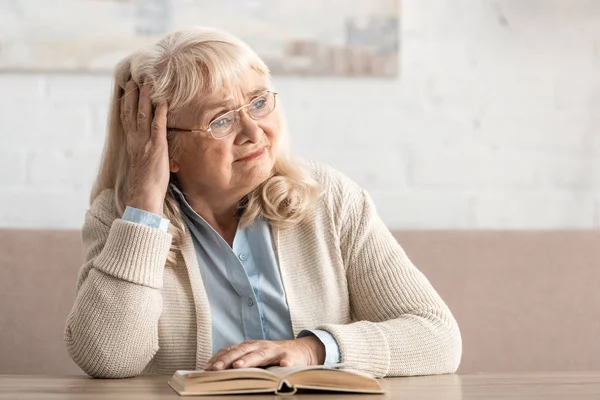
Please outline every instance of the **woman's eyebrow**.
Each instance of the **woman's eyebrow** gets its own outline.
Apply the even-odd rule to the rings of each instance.
[[[222,109],[226,110],[231,108],[232,100],[225,100],[210,102],[210,101],[205,103],[198,108],[198,112],[196,118],[200,120],[207,118],[210,113],[217,109]]]
[[[225,108],[226,108],[232,104],[232,100],[230,99],[228,100],[216,101],[212,102],[208,102],[204,104],[202,108],[206,109]]]
[[[252,97],[265,92],[269,90],[268,89],[267,87],[262,87],[258,88],[246,93],[246,94],[248,97]]]
[[[231,108],[233,102],[232,98],[227,100],[224,100],[212,102],[208,102],[204,104],[202,108],[207,111],[219,108]],[[261,87],[250,91],[246,93],[246,97],[250,98],[263,93],[269,89],[266,87]]]

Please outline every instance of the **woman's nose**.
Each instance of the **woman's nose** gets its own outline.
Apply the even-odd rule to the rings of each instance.
[[[240,114],[240,132],[238,133],[238,137],[247,139],[253,142],[257,142],[260,138],[262,134],[262,130],[258,124],[256,120],[252,119],[247,112],[243,111]]]

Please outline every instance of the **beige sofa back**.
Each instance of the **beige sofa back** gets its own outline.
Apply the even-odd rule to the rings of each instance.
[[[565,232],[407,231],[394,233],[413,261],[428,277],[449,305],[459,322],[463,336],[464,354],[460,372],[540,371],[600,369],[599,341],[600,333],[600,231],[581,231]],[[64,322],[72,304],[77,273],[81,263],[81,244],[79,231],[0,230],[0,373],[61,374],[81,373],[67,355],[62,339]]]
[[[77,274],[82,262],[82,250],[80,233],[75,231],[0,230],[0,374],[53,374],[82,373],[68,355],[63,340],[64,323],[73,303]]]
[[[463,357],[460,372],[496,372],[578,370],[600,370],[600,231],[542,232],[474,232],[402,232],[395,235],[414,262],[427,275],[446,301],[458,321],[463,337]]]

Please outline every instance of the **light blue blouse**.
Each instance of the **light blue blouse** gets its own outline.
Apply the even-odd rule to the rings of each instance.
[[[267,221],[259,220],[247,227],[237,230],[232,247],[189,205],[184,195],[173,185],[171,188],[176,196],[183,214],[186,224],[191,231],[200,269],[210,306],[212,325],[213,354],[224,347],[238,344],[246,340],[285,340],[294,338],[286,297],[273,248],[270,227]],[[129,221],[164,230],[168,229],[168,221],[160,216],[131,207],[127,207],[122,218]],[[340,361],[339,347],[332,335],[323,330],[303,330],[298,336],[316,335],[324,345],[326,350],[325,364],[334,364]]]

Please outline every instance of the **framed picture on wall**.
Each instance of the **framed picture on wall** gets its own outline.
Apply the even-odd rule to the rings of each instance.
[[[124,0],[0,0],[0,71],[109,72],[119,60],[139,47],[153,43],[170,31],[191,26],[211,26],[229,31],[248,43],[263,58],[275,75],[395,77],[398,73],[400,42],[400,0]]]

